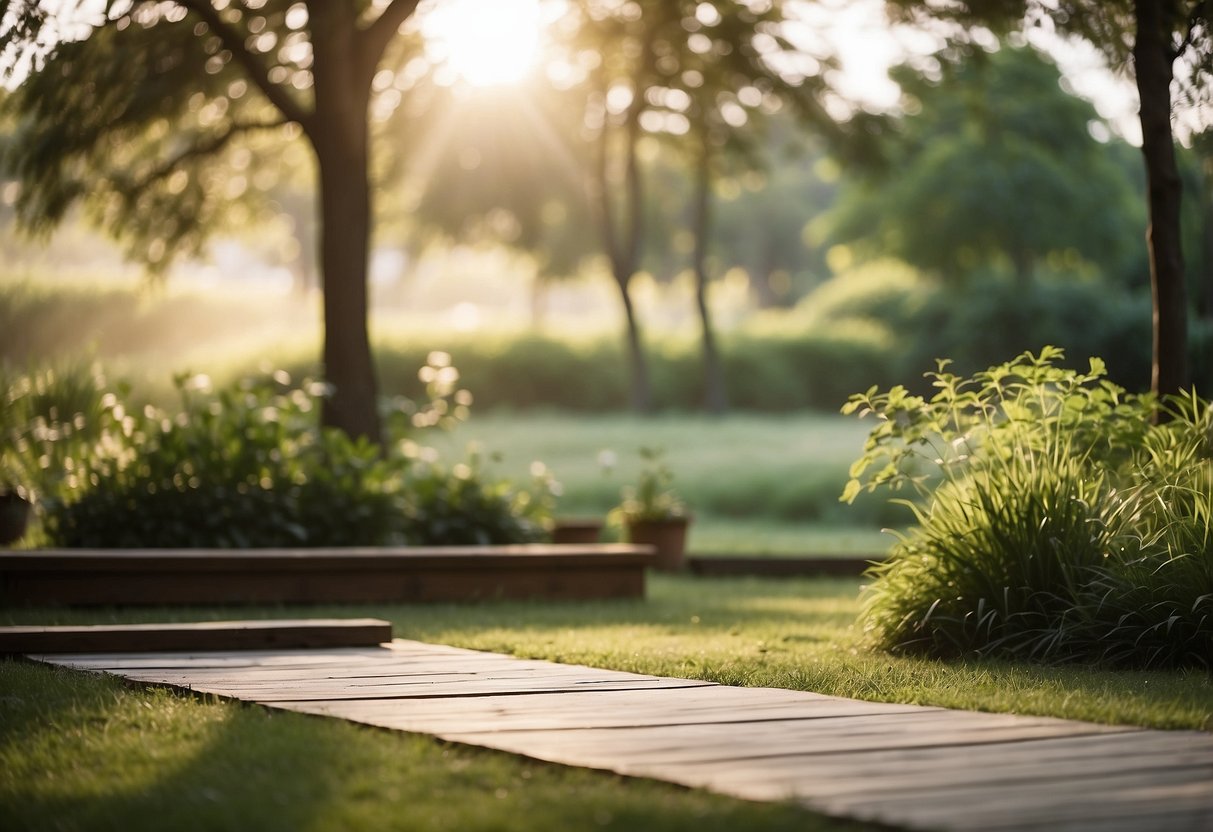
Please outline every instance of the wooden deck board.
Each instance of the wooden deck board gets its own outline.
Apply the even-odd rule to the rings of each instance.
[[[46,661],[154,684],[169,684],[294,711],[421,733],[552,761],[644,776],[758,800],[792,799],[821,811],[908,827],[965,830],[1061,829],[1108,832],[1136,829],[1206,832],[1213,827],[1213,735],[1191,731],[1165,732],[1060,720],[856,701],[797,691],[733,687],[532,660],[399,640],[388,646],[295,652],[265,651],[43,656]]]

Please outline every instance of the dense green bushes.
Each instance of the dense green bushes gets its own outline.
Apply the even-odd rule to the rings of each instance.
[[[896,262],[875,262],[824,282],[794,309],[755,313],[738,328],[721,333],[721,352],[730,399],[735,409],[754,412],[835,411],[856,388],[887,387],[932,368],[935,355],[960,355],[956,370],[967,374],[1009,355],[1056,343],[1079,361],[1090,355],[1104,356],[1111,379],[1131,390],[1145,389],[1149,381],[1150,339],[1149,298],[1093,279],[1048,277],[1022,282],[1003,277],[974,277],[962,285],[945,285]],[[254,369],[253,350],[298,378],[317,375],[314,315],[304,303],[283,309],[222,303],[215,297],[172,296],[146,303],[129,291],[53,289],[11,284],[0,289],[0,353],[0,361],[23,363],[28,356],[78,355],[91,343],[106,362],[119,355],[134,360],[141,370],[192,345],[198,356],[211,336],[217,349],[205,353],[208,371],[217,378],[236,378]],[[376,325],[375,353],[384,392],[415,398],[424,394],[415,372],[433,349],[451,353],[480,409],[556,409],[577,412],[622,411],[629,398],[622,339],[614,333],[573,338],[534,334],[423,332],[395,335],[391,324]],[[701,361],[694,333],[671,335],[649,329],[646,340],[657,405],[666,410],[697,411],[703,399]],[[1195,323],[1191,353],[1198,390],[1213,387],[1209,323]],[[255,320],[303,333],[301,337],[232,346],[235,332],[257,331]],[[144,383],[135,396],[168,398]]]
[[[965,379],[942,370],[930,376],[937,392],[927,400],[900,388],[854,396],[846,410],[878,417],[862,458],[855,464],[845,498],[880,487],[914,486],[916,522],[895,545],[890,562],[874,568],[865,606],[865,628],[875,643],[888,648],[946,656],[991,655],[1049,661],[1088,660],[1143,667],[1213,664],[1213,407],[1195,396],[1167,402],[1163,424],[1150,424],[1159,407],[1149,396],[1132,396],[1105,379],[1102,363],[1092,358],[1090,372],[1078,373],[1056,367],[1061,352],[1047,347],[1038,358],[1028,354]]]
[[[427,457],[410,441],[394,442],[386,454],[373,444],[318,427],[319,400],[327,391],[319,382],[296,384],[282,371],[213,392],[205,376],[181,377],[175,381],[182,403],[174,412],[151,407],[132,409],[98,372],[79,369],[22,376],[8,387],[2,448],[5,471],[38,495],[46,542],[67,547],[212,547],[323,546],[531,542],[542,536],[550,503],[531,495],[487,478],[479,466],[463,463],[447,468]],[[434,356],[422,373],[431,381],[420,403],[397,399],[388,420],[398,435],[459,417],[467,394],[453,388],[457,375],[442,356]]]

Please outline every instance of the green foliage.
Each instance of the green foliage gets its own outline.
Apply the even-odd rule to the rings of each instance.
[[[890,562],[874,567],[865,605],[864,628],[875,643],[892,649],[946,656],[993,655],[1044,661],[1095,661],[1141,667],[1209,665],[1213,650],[1213,495],[1208,464],[1213,455],[1213,411],[1196,396],[1166,403],[1164,424],[1150,425],[1160,408],[1150,396],[1131,396],[1104,378],[1103,362],[1093,358],[1086,373],[1059,368],[1062,351],[1048,347],[964,379],[943,370],[929,375],[937,391],[929,400],[899,387],[854,396],[843,411],[878,418],[842,497],[848,501],[864,490],[913,488],[916,522],[895,545]]]
[[[380,458],[378,448],[364,440],[352,441],[339,432],[317,428],[315,415],[325,390],[319,383],[292,384],[288,375],[245,380],[213,393],[207,378],[179,376],[175,382],[182,404],[175,414],[150,407],[130,413],[117,396],[107,395],[98,428],[98,443],[81,450],[81,458],[59,494],[44,501],[47,535],[54,544],[71,547],[246,547],[404,543],[407,538],[397,467]]]
[[[541,464],[532,465],[533,481],[531,491],[515,489],[508,481],[491,481],[485,478],[480,455],[473,451],[466,460],[448,468],[435,461],[415,464],[406,478],[407,502],[404,509],[412,542],[418,545],[461,545],[534,543],[544,540],[550,531],[552,508],[559,485]]]
[[[249,207],[266,208],[246,171],[265,171],[255,182],[276,179],[288,130],[263,97],[253,92],[230,52],[218,52],[218,41],[199,37],[199,19],[183,11],[169,16],[138,2],[124,13],[103,16],[84,38],[56,42],[42,31],[43,54],[20,86],[5,100],[2,113],[16,124],[15,139],[0,158],[0,168],[23,185],[15,206],[22,226],[47,234],[80,202],[90,220],[126,244],[129,258],[162,273],[177,254],[198,254],[212,232],[237,229],[250,218]],[[283,27],[284,4],[275,2],[262,12],[261,25]],[[25,34],[7,29],[0,44],[22,50]]]
[[[644,464],[637,483],[633,486],[626,486],[622,493],[622,501],[617,510],[619,519],[629,522],[666,520],[686,516],[687,506],[673,489],[674,474],[664,459],[664,451],[658,448],[642,447],[639,452]]]
[[[246,379],[215,391],[205,376],[176,377],[180,408],[131,407],[122,386],[111,392],[98,368],[81,366],[16,376],[6,387],[2,455],[5,477],[38,498],[47,542],[68,547],[225,547],[382,545],[413,543],[512,543],[538,539],[550,511],[550,478],[536,476],[536,495],[490,478],[476,465],[458,464],[450,469],[414,458],[415,443],[404,438],[385,455],[378,446],[318,426],[317,413],[328,388],[317,382],[294,383],[286,372]],[[436,352],[418,374],[425,382],[423,398],[386,401],[387,421],[399,438],[422,429],[449,426],[467,417],[467,393],[454,387],[459,375],[446,356]]]
[[[1064,91],[1058,68],[1033,47],[1005,47],[993,53],[949,51],[936,56],[937,77],[928,78],[907,69],[897,73],[908,117],[886,143],[893,163],[868,180],[851,180],[830,220],[832,241],[863,245],[881,255],[897,257],[954,281],[978,273],[1000,270],[1025,278],[1037,270],[1052,268],[1050,261],[1064,260],[1068,271],[1093,270],[1117,278],[1136,263],[1134,242],[1144,222],[1131,148],[1119,141],[1098,142],[1087,129],[1100,120],[1091,104]]]
[[[106,378],[99,364],[62,360],[25,374],[0,364],[0,387],[3,391],[0,410],[0,489],[9,489],[33,500],[56,493],[65,477],[72,477],[82,449],[99,440],[101,416],[105,411]],[[125,393],[124,385],[118,385],[118,391]]]

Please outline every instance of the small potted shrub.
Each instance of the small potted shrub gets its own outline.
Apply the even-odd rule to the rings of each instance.
[[[655,547],[657,557],[655,567],[663,571],[676,571],[683,566],[689,517],[686,505],[671,487],[673,475],[662,459],[662,451],[644,447],[640,453],[645,462],[637,486],[623,489],[622,502],[613,513],[622,523],[627,541],[636,544],[647,544]]]

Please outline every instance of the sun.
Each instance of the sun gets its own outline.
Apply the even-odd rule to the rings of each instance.
[[[421,23],[421,31],[425,38],[427,55],[432,63],[456,78],[473,86],[484,87],[517,83],[526,77],[539,60],[544,22],[540,0],[443,0],[432,7]]]

